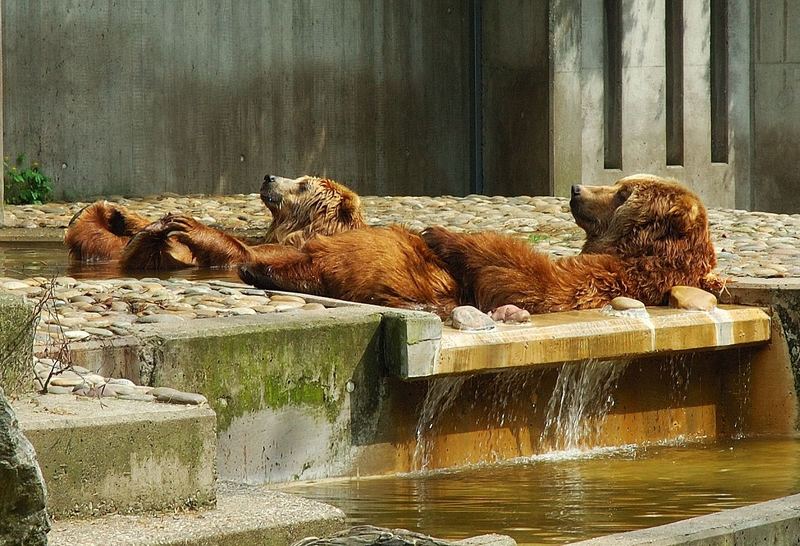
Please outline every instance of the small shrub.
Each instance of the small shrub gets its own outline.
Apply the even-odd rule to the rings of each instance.
[[[40,171],[39,162],[33,161],[28,166],[24,166],[26,158],[23,153],[17,157],[14,165],[9,165],[8,160],[4,158],[4,197],[6,203],[15,205],[28,204],[41,204],[47,201],[53,190],[51,179]]]

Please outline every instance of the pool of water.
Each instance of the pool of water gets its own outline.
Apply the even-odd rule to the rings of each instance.
[[[582,454],[553,454],[508,464],[395,477],[311,482],[289,486],[288,491],[337,506],[345,512],[351,525],[365,523],[394,528],[404,528],[453,539],[494,532],[508,534],[524,545],[561,544],[602,535],[650,527],[800,492],[800,439],[748,439],[707,444],[637,447],[603,450]]]
[[[189,268],[181,270],[161,272],[150,271],[130,272],[122,272],[116,262],[94,263],[81,263],[70,259],[66,247],[60,242],[37,242],[33,243],[21,242],[8,243],[2,242],[0,246],[0,277],[22,278],[39,277],[50,277],[65,275],[80,279],[101,279],[127,277],[134,277],[138,278],[153,277],[165,279],[172,278],[180,278],[194,280],[220,279],[231,280],[238,280],[235,270]]]

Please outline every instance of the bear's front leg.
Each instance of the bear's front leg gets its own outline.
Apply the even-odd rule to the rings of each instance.
[[[194,266],[192,255],[188,248],[169,239],[169,232],[165,228],[163,219],[150,224],[136,234],[123,249],[120,264],[123,270],[164,270],[179,269]]]
[[[249,247],[237,239],[223,232],[205,225],[191,217],[184,215],[171,214],[166,216],[162,219],[164,232],[171,238],[189,248],[198,265],[205,267],[227,268],[232,267],[249,261],[252,257]]]
[[[254,261],[241,265],[238,269],[239,276],[242,281],[258,288],[273,290],[282,290],[312,294],[320,294],[322,289],[320,276],[314,272],[312,257],[301,250],[281,245],[261,245],[268,248],[258,254]]]

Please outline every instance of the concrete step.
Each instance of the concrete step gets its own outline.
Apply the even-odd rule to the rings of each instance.
[[[35,448],[48,490],[48,508],[55,517],[95,516],[110,513],[132,513],[181,509],[185,507],[213,506],[215,500],[216,418],[211,408],[122,400],[114,398],[91,399],[65,394],[47,394],[23,399],[13,404],[22,429]]]
[[[264,488],[227,484],[220,484],[217,493],[217,504],[215,509],[179,513],[143,516],[112,515],[86,520],[55,521],[49,536],[49,545],[54,546],[105,546],[111,544],[118,546],[134,545],[185,546],[286,546],[304,537],[324,535],[345,528],[345,516],[339,509],[316,501]]]

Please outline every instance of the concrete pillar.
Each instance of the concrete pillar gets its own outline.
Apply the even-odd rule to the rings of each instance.
[[[552,70],[551,117],[550,122],[552,155],[550,193],[554,195],[567,196],[571,185],[581,183],[582,128],[584,121],[581,105],[582,101],[581,40],[582,29],[581,12],[581,2],[562,0],[554,0],[551,4],[550,20],[551,30],[551,54]],[[600,65],[600,76],[602,84],[602,65]]]

